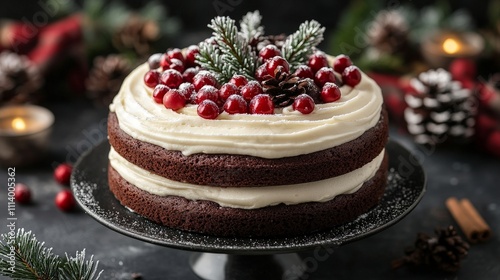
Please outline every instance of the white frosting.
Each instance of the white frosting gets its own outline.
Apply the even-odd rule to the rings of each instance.
[[[149,193],[161,196],[167,196],[171,195],[183,197],[192,200],[206,200],[215,202],[224,207],[252,209],[275,205],[282,203],[289,205],[308,202],[326,202],[341,194],[355,193],[364,183],[374,176],[380,166],[384,156],[385,149],[370,162],[358,169],[336,177],[318,181],[300,184],[262,187],[233,187],[225,188],[190,184],[170,180],[143,169],[129,162],[111,148],[109,156],[111,166],[128,182]]]
[[[144,86],[143,77],[148,69],[148,64],[143,64],[133,71],[125,80],[109,109],[116,113],[121,129],[133,138],[160,146],[166,149],[180,151],[185,155],[198,153],[215,154],[235,154],[248,155],[266,158],[279,158],[311,153],[337,146],[357,138],[367,130],[375,126],[380,116],[382,101],[381,91],[374,81],[363,73],[361,82],[354,89],[346,85],[341,88],[342,96],[337,102],[318,104],[312,114],[304,115],[289,107],[276,109],[274,115],[258,115],[240,114],[230,115],[224,112],[216,120],[207,120],[197,116],[195,105],[189,105],[177,111],[167,109],[161,104],[155,103],[152,98],[152,90]]]

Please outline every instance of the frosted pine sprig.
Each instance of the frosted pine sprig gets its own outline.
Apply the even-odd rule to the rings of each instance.
[[[296,68],[297,66],[306,62],[307,58],[312,52],[315,47],[323,41],[323,35],[325,28],[320,25],[316,20],[310,20],[312,21],[307,21],[301,24],[296,32],[288,36],[282,48],[282,54],[285,59],[289,62],[292,68]]]
[[[196,56],[196,62],[200,65],[205,69],[214,73],[218,81],[225,81],[229,80],[232,76],[231,69],[223,62],[221,52],[217,46],[209,42],[201,42],[199,45],[199,52]]]
[[[249,12],[241,19],[240,24],[240,31],[239,33],[242,38],[248,42],[252,41],[252,40],[264,35],[264,28],[261,24],[262,17],[257,9],[255,12]]]

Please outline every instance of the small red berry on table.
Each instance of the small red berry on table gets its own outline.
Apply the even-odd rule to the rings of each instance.
[[[204,100],[198,105],[197,110],[198,115],[203,118],[208,119],[216,119],[219,114],[219,108],[217,104],[213,101],[209,99],[205,99],[207,100]]]
[[[66,163],[61,163],[63,164],[59,164],[54,171],[54,179],[59,183],[63,185],[69,185],[71,175],[72,171],[72,167],[70,164]]]
[[[61,191],[56,195],[55,199],[55,203],[57,207],[61,210],[65,212],[68,212],[74,210],[76,206],[76,201],[71,191],[67,189]]]
[[[274,104],[271,98],[268,94],[258,94],[251,99],[249,106],[249,110],[251,114],[274,114]]]
[[[358,67],[354,66],[347,66],[342,73],[342,79],[343,83],[353,87],[360,83],[361,79],[361,73]]]
[[[21,183],[17,183],[16,185],[15,183],[14,195],[15,201],[20,204],[29,204],[31,201],[31,190],[26,185]]]
[[[311,96],[310,96],[306,94],[302,94],[298,96],[297,96],[294,101],[292,107],[293,109],[298,111],[302,113],[303,114],[309,114],[314,111],[315,105],[314,101]]]

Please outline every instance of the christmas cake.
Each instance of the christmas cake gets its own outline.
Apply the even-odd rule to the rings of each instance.
[[[290,36],[265,36],[257,11],[243,17],[238,30],[234,20],[227,17],[218,17],[212,20],[213,36],[197,45],[182,50],[172,49],[163,54],[152,55],[148,62],[135,69],[126,79],[110,107],[108,131],[111,148],[109,156],[109,187],[120,203],[142,216],[171,228],[219,236],[263,236],[296,235],[327,229],[354,219],[376,205],[384,192],[388,165],[384,148],[388,138],[387,117],[383,108],[381,91],[374,81],[361,72],[346,55],[330,56],[316,49],[324,30],[316,21],[305,22]]]

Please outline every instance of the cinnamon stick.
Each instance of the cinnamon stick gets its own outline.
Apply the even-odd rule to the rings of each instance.
[[[491,229],[468,199],[457,200],[455,197],[451,197],[446,200],[446,205],[448,209],[466,236],[468,240],[472,243],[482,242],[487,240],[491,235]]]

